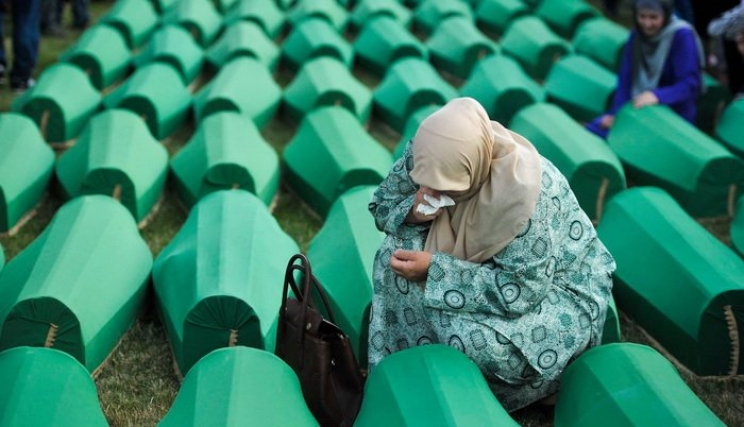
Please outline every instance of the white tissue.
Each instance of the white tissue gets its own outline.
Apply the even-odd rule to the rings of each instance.
[[[416,208],[416,212],[426,215],[432,215],[438,211],[440,207],[452,206],[456,204],[453,199],[446,195],[443,195],[438,199],[425,193],[423,197],[424,199],[429,205],[421,203]]]

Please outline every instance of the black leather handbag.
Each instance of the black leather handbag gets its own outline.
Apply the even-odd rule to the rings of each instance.
[[[348,337],[336,324],[326,293],[312,272],[309,260],[303,254],[296,254],[290,258],[285,274],[283,295],[279,315],[276,342],[275,354],[285,361],[298,375],[306,404],[322,427],[348,427],[352,426],[360,408],[364,385],[364,380]],[[327,318],[324,318],[321,312],[313,302],[313,288],[320,297]],[[301,288],[296,282],[296,273],[301,277]],[[286,295],[291,287],[294,297]]]

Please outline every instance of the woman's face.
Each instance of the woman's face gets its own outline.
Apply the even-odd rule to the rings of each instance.
[[[652,9],[639,9],[636,14],[636,20],[639,28],[646,37],[652,37],[659,33],[664,23],[664,15],[659,11]]]

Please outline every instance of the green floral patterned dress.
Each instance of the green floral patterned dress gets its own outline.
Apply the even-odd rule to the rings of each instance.
[[[413,162],[410,142],[402,158],[395,163],[390,173],[377,189],[369,206],[377,225],[386,235],[374,261],[374,291],[369,333],[369,365],[371,370],[388,354],[414,346],[435,343],[447,344],[464,352],[478,365],[496,396],[508,411],[517,410],[557,391],[561,373],[570,361],[588,348],[599,344],[612,288],[611,275],[615,268],[614,260],[597,236],[591,221],[580,208],[564,176],[546,159],[542,158],[542,189],[534,212],[526,228],[505,248],[488,261],[480,264],[462,260],[441,252],[433,253],[424,292],[421,286],[397,275],[390,269],[390,257],[395,249],[423,250],[429,226],[405,224],[404,220],[411,208],[418,187],[409,177]]]

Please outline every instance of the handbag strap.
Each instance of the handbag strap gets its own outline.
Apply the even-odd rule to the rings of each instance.
[[[335,324],[337,324],[327,294],[315,275],[312,273],[312,269],[308,258],[303,254],[295,254],[290,259],[285,275],[285,279],[284,290],[282,300],[282,311],[286,303],[288,291],[290,287],[297,298],[302,302],[302,306],[303,320],[306,320],[307,306],[318,308],[314,302],[312,295],[312,288],[314,287],[319,295],[329,321]],[[294,274],[298,270],[302,275],[302,289],[295,283]],[[299,260],[299,264],[295,263]]]

